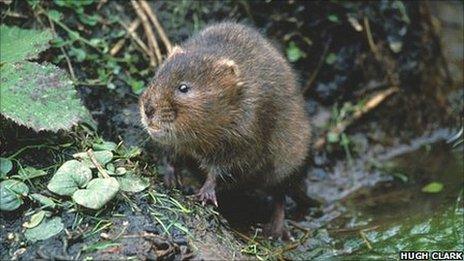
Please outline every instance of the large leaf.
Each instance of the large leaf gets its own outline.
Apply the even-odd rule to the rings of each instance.
[[[37,226],[31,229],[27,229],[25,233],[25,237],[30,241],[34,242],[40,240],[44,240],[49,238],[61,232],[64,228],[64,226],[60,217],[56,217],[52,219],[41,223]]]
[[[117,177],[118,182],[119,180],[120,186],[122,191],[129,192],[133,192],[135,193],[140,192],[147,188],[150,185],[149,180],[147,177],[143,177],[132,173],[129,173],[121,177]]]
[[[0,63],[19,61],[36,58],[38,54],[49,47],[49,42],[52,38],[52,35],[50,31],[42,31],[21,29],[17,27],[9,27],[4,25],[0,25]]]
[[[36,63],[26,62],[20,63],[8,63],[3,65],[0,69],[0,94],[1,113],[19,124],[32,128],[37,131],[44,130],[49,130],[56,131],[60,129],[68,129],[83,119],[88,119],[89,115],[87,110],[83,107],[71,82],[66,75],[64,71],[53,65],[40,65]]]
[[[76,160],[71,160],[64,163],[57,171],[50,181],[47,187],[50,191],[62,196],[66,195],[71,196],[76,191],[80,188],[84,187],[91,180],[92,176],[91,170],[84,164]]]
[[[30,195],[30,198],[40,203],[43,207],[47,207],[54,208],[56,207],[56,203],[51,199],[50,198],[37,193],[35,193]]]
[[[97,178],[90,181],[86,189],[79,190],[74,193],[72,197],[74,201],[78,204],[91,209],[99,209],[102,207],[116,195],[119,190],[119,185],[118,181],[114,178]]]
[[[42,210],[38,212],[31,216],[30,221],[25,222],[23,225],[23,227],[28,228],[33,228],[37,226],[41,223],[44,218],[47,211]]]
[[[22,197],[27,195],[29,191],[28,185],[20,181],[11,179],[9,180],[5,180],[0,183],[0,210],[11,211],[16,209],[23,204]]]
[[[13,167],[12,161],[6,158],[4,158],[0,157],[0,178],[5,178],[8,173],[10,172]]]
[[[94,150],[97,151],[103,151],[107,150],[110,151],[114,151],[117,147],[118,145],[116,143],[108,141],[103,141],[99,143],[95,143],[92,145]]]

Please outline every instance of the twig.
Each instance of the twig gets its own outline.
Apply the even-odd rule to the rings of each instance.
[[[368,42],[370,48],[376,59],[379,60],[381,59],[381,56],[377,47],[374,42],[370,27],[370,24],[368,19],[365,15],[364,17],[364,24],[366,31],[366,35]]]
[[[150,7],[147,1],[143,0],[139,2],[141,6],[145,11],[148,16],[154,25],[158,33],[166,48],[168,53],[170,53],[172,49],[172,45],[159,21],[157,17],[153,11]]]
[[[8,11],[4,14],[7,16],[8,16],[16,18],[28,19],[29,17],[25,15],[12,11]]]
[[[252,238],[251,238],[244,234],[234,229],[232,231],[237,235],[243,239],[244,240],[248,242],[250,242],[261,245],[261,243]]]
[[[386,72],[386,77],[389,86],[399,86],[400,82],[398,77],[398,73],[396,71],[396,64],[395,60],[391,57],[381,52],[378,47],[375,43],[372,34],[368,18],[364,15],[364,25],[366,29],[366,35],[367,39],[370,49],[378,63],[383,64]]]
[[[175,249],[172,245],[168,244],[168,248],[164,250],[155,250],[156,256],[161,259],[165,256],[169,254],[175,250]]]
[[[346,130],[347,127],[367,113],[375,108],[387,98],[393,94],[399,91],[399,87],[393,86],[376,94],[371,98],[367,102],[363,107],[355,111],[352,117],[346,120],[339,122],[335,127],[330,130],[331,133],[339,134]],[[316,150],[321,150],[326,143],[326,139],[325,135],[320,138],[315,142],[314,146]]]
[[[362,230],[359,232],[362,238],[369,250],[373,249],[372,248],[372,247],[368,239],[367,238],[367,237],[363,230]]]
[[[364,232],[374,230],[379,228],[379,226],[377,224],[376,226],[364,228],[358,227],[349,228],[331,229],[327,229],[330,231],[336,233],[349,233],[353,232],[364,231]]]
[[[129,25],[128,27],[125,23],[121,22],[119,22],[126,30],[134,40],[145,53],[148,57],[151,57],[152,55],[152,53],[144,42],[141,40],[136,31],[132,31],[132,33],[129,29]]]
[[[126,38],[122,38],[116,43],[110,51],[110,55],[114,56],[114,55],[118,53],[123,46],[126,40]],[[127,31],[130,35],[137,29],[140,24],[140,19],[136,19],[128,26]]]
[[[140,237],[147,238],[156,238],[158,239],[167,241],[169,239],[163,236],[151,233],[145,232],[143,232],[139,234],[130,234],[122,236],[122,238],[142,238]]]
[[[309,232],[312,231],[308,228],[307,228],[292,220],[288,220],[289,224],[290,224],[296,228],[304,232]]]
[[[64,56],[67,64],[68,66],[69,71],[73,81],[74,82],[78,81],[75,75],[73,67],[69,57],[63,46],[60,46],[60,49]],[[57,36],[57,35],[54,24],[50,17],[47,16],[50,26],[54,35]]]
[[[154,58],[150,61],[152,66],[156,66],[156,65],[161,63],[161,53],[153,31],[150,25],[147,17],[136,0],[131,0],[131,3],[138,16],[141,20],[146,36],[147,36],[149,45],[152,51],[154,51],[154,55],[150,53],[151,54],[150,58]]]
[[[91,161],[97,169],[102,175],[105,178],[110,178],[110,177],[107,173],[105,169],[103,169],[103,168],[100,164],[96,159],[92,149],[88,149],[90,150],[87,150],[87,154],[89,157]]]
[[[101,7],[109,1],[107,0],[100,0],[100,1],[97,6],[97,10],[100,10]]]
[[[329,39],[324,48],[323,52],[317,65],[315,69],[311,75],[308,81],[308,82],[303,90],[303,94],[305,97],[308,90],[309,90],[312,84],[316,78],[321,68],[324,63],[327,52],[330,46],[331,40],[332,39]]]

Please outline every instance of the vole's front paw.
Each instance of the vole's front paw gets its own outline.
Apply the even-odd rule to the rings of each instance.
[[[166,167],[165,172],[163,178],[163,182],[166,187],[170,189],[177,188],[180,184],[176,171],[177,171],[173,165],[168,164]]]
[[[210,203],[217,207],[218,207],[218,205],[215,190],[214,188],[208,187],[203,186],[200,190],[196,195],[197,200],[198,200],[203,203],[201,204],[204,205]]]

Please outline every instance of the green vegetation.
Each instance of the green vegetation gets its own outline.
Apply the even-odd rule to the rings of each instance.
[[[26,61],[37,57],[39,53],[48,48],[48,43],[52,38],[51,33],[47,31],[26,30],[15,27],[1,26],[1,46],[0,61],[2,65],[0,69],[1,75],[1,96],[0,101],[2,105],[1,112],[4,116],[11,119],[17,123],[32,128],[37,131],[44,130],[56,131],[60,129],[68,129],[82,119],[88,119],[88,112],[81,104],[70,81],[62,70],[52,65],[43,65]]]
[[[23,203],[22,197],[26,197],[29,192],[29,189],[27,185],[21,181],[15,180],[5,180],[0,183],[0,198],[1,200],[0,209],[6,211],[11,211],[16,209],[22,205]]]

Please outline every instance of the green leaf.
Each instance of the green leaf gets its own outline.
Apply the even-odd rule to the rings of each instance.
[[[341,136],[340,145],[343,146],[348,146],[350,144],[350,140],[349,139],[345,133],[342,133]]]
[[[131,80],[129,83],[131,87],[133,92],[136,94],[140,94],[145,88],[145,83],[142,81],[140,81],[132,79]]]
[[[47,187],[49,190],[59,195],[65,196],[63,195],[71,196],[74,192],[88,184],[92,177],[91,170],[84,164],[76,160],[71,160],[64,163],[57,171],[50,181]]]
[[[37,193],[35,193],[30,195],[30,198],[38,202],[45,207],[55,208],[56,207],[56,203],[51,199],[50,198]]]
[[[329,132],[327,135],[327,139],[329,143],[334,143],[339,142],[340,138],[340,135],[334,132]]]
[[[0,69],[1,76],[0,81],[0,96],[1,112],[4,116],[11,119],[17,123],[32,128],[37,131],[44,130],[49,130],[56,131],[60,129],[68,129],[82,119],[87,119],[89,115],[88,111],[83,107],[71,82],[66,75],[64,71],[53,65],[41,65],[29,62],[4,64]]]
[[[108,248],[111,247],[118,246],[121,244],[119,243],[115,243],[111,241],[105,241],[101,242],[97,242],[90,245],[85,245],[82,250],[85,252],[91,252],[99,250],[103,250]]]
[[[305,57],[305,53],[299,49],[295,42],[291,41],[288,46],[286,51],[288,60],[291,62],[295,62],[299,60],[300,58]]]
[[[26,1],[28,4],[32,9],[36,9],[36,8],[40,3],[40,1],[34,0],[26,0]]]
[[[62,19],[63,15],[62,13],[56,10],[52,10],[54,9],[48,11],[48,17],[52,20],[56,22],[60,21]]]
[[[90,15],[84,14],[82,14],[78,16],[78,17],[81,22],[90,26],[95,26],[101,19],[101,17],[97,14]]]
[[[109,162],[113,159],[113,154],[111,151],[105,150],[103,151],[97,151],[93,152],[95,158],[103,167]],[[83,163],[90,168],[96,168],[94,164],[91,161],[87,153],[86,152],[83,152],[79,153],[73,154],[73,157],[82,161],[82,163]]]
[[[0,183],[0,210],[11,211],[16,209],[23,204],[22,197],[27,195],[29,193],[29,189],[27,185],[22,182],[17,180],[9,179],[10,180],[5,180]]]
[[[13,165],[12,161],[6,158],[4,158],[0,157],[0,178],[5,178],[8,173],[12,170],[13,166]]]
[[[149,180],[147,177],[143,177],[132,173],[128,173],[127,175],[121,177],[117,177],[118,182],[119,180],[120,187],[122,191],[130,192],[134,192],[135,193],[143,191],[145,189],[150,185]]]
[[[70,52],[69,50],[69,55],[73,58],[75,58],[72,60],[76,60],[78,62],[83,62],[86,58],[87,54],[86,53],[83,49],[79,48],[77,48],[71,47]]]
[[[393,175],[392,176],[399,179],[400,180],[404,183],[408,182],[409,178],[404,174],[400,172],[395,172],[391,174]]]
[[[97,178],[90,181],[86,188],[75,192],[72,197],[74,201],[78,204],[91,209],[100,209],[116,195],[119,190],[119,185],[118,181],[114,178]]]
[[[335,62],[337,59],[337,55],[334,53],[330,53],[326,58],[325,62],[330,65],[334,63],[335,63]]]
[[[397,53],[401,52],[401,51],[403,47],[403,43],[399,41],[393,42],[394,41],[390,41],[389,44],[390,49],[395,53]]]
[[[28,228],[33,228],[37,226],[41,223],[45,216],[46,212],[47,211],[42,210],[35,214],[31,216],[31,217],[30,221],[24,223],[23,226],[23,227]]]
[[[109,175],[114,176],[121,176],[126,174],[127,172],[126,168],[124,167],[118,167],[116,168],[113,163],[109,163],[108,165],[107,163],[106,169]]]
[[[116,149],[117,145],[116,143],[107,141],[103,141],[101,142],[92,144],[93,149],[96,151],[104,151],[102,150],[114,151]]]
[[[93,0],[80,0],[78,1],[74,0],[53,0],[53,2],[59,6],[71,8],[76,8],[91,4],[95,1]]]
[[[117,169],[116,167],[115,174],[116,175],[122,175],[126,174],[127,171],[126,168],[122,167],[118,167]]]
[[[56,235],[61,232],[64,228],[64,226],[60,217],[54,217],[53,219],[43,222],[39,225],[38,226],[31,229],[27,229],[25,233],[25,237],[30,241],[34,242],[40,240],[44,240],[52,237]]]
[[[140,155],[141,154],[141,150],[140,148],[135,146],[131,146],[129,149],[125,148],[124,148],[122,152],[122,156],[127,159],[131,159],[132,158]]]
[[[60,37],[57,37],[50,42],[50,43],[53,47],[57,47],[58,48],[63,46],[68,45],[73,43],[73,41],[66,39],[68,40],[64,40],[64,39]]]
[[[37,58],[38,54],[49,47],[49,42],[52,38],[52,33],[49,31],[28,30],[15,27],[11,27],[4,25],[0,25],[0,63],[22,61]]]
[[[115,173],[115,167],[113,163],[108,163],[106,166],[107,173],[110,175],[114,175]]]
[[[339,23],[340,21],[339,17],[337,16],[338,15],[332,14],[328,16],[328,20],[334,23]]]
[[[429,193],[437,193],[441,192],[444,186],[442,183],[438,182],[431,182],[422,188],[422,192]]]
[[[46,172],[42,170],[36,169],[32,167],[25,167],[27,168],[23,168],[18,171],[18,175],[11,176],[17,178],[18,178],[24,181],[25,180],[27,180],[43,176],[47,175],[47,172]]]

